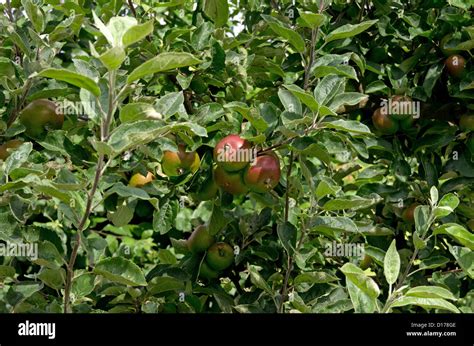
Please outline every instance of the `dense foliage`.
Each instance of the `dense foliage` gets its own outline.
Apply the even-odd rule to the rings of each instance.
[[[166,1],[12,0],[0,5],[0,241],[0,312],[273,312],[474,312],[474,74],[473,62],[474,22],[470,0],[333,0],[172,0]],[[237,135],[224,148],[240,147],[258,152],[257,164],[219,164],[213,149],[227,135]],[[388,114],[381,106],[399,102],[415,107],[411,112]],[[32,253],[15,254],[23,245]]]

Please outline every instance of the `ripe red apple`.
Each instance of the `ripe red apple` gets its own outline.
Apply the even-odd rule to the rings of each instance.
[[[280,163],[277,155],[271,152],[257,157],[255,162],[248,166],[244,174],[244,182],[249,188],[251,190],[255,192],[264,193],[271,190],[279,183],[280,177]]]
[[[461,77],[464,72],[466,63],[465,59],[460,55],[455,54],[457,55],[452,55],[448,57],[445,61],[445,65],[450,75],[457,78]]]
[[[237,135],[233,134],[225,137],[217,143],[213,151],[214,161],[226,171],[233,172],[241,170],[247,166],[252,159],[251,155],[252,153],[250,143],[246,140]]]

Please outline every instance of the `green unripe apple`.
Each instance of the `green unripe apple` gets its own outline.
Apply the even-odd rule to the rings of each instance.
[[[219,275],[218,271],[213,270],[206,262],[207,261],[203,261],[200,267],[199,276],[201,278],[211,280],[216,279],[220,276]]]
[[[389,115],[392,119],[397,120],[403,120],[409,117],[413,117],[414,113],[413,112],[413,100],[408,96],[400,95],[396,95],[391,98],[389,103],[390,107]]]
[[[224,242],[219,242],[214,244],[208,249],[206,257],[206,261],[211,268],[217,271],[221,271],[227,269],[233,263],[234,259],[234,253],[232,247],[228,244]]]
[[[460,119],[459,124],[460,129],[464,131],[474,131],[474,115],[463,114]]]
[[[64,121],[64,115],[59,112],[55,103],[45,99],[39,99],[31,102],[20,112],[20,121],[26,128],[25,132],[29,137],[36,138],[42,138],[48,129],[61,129]]]
[[[195,229],[190,236],[187,241],[187,245],[189,250],[193,253],[202,253],[206,251],[213,243],[214,245],[215,240],[213,236],[209,234],[208,227],[204,225],[198,225]]]
[[[451,34],[446,34],[441,40],[439,46],[441,50],[445,56],[449,56],[453,54],[458,54],[462,52],[463,51],[448,48],[447,46],[448,42],[451,47],[455,46],[462,42],[460,41],[462,40],[452,37],[455,35]]]
[[[195,195],[196,199],[200,201],[205,201],[210,200],[216,197],[218,191],[218,187],[216,183],[213,178],[206,180],[198,191]]]
[[[413,116],[411,115],[409,115],[399,121],[399,126],[401,130],[406,131],[410,130],[413,126],[415,120]]]

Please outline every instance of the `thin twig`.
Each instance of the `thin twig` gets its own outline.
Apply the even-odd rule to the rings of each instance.
[[[104,156],[100,154],[98,161],[95,175],[93,184],[91,189],[88,195],[85,212],[77,229],[76,238],[67,267],[67,271],[65,288],[64,299],[64,313],[69,313],[70,294],[73,278],[74,266],[77,256],[78,252],[81,242],[82,232],[89,217],[92,210],[92,202],[100,180],[101,176],[101,170],[104,158]]]
[[[319,26],[317,29],[312,29],[311,34],[311,43],[309,49],[310,49],[310,53],[309,60],[306,66],[305,65],[304,82],[304,87],[305,91],[308,88],[310,75],[310,71],[314,63],[314,50],[316,42],[316,38],[318,33]]]
[[[127,0],[128,4],[129,7],[134,17],[137,18],[137,14],[133,4],[132,0]]]
[[[16,106],[14,110],[12,112],[8,120],[7,125],[8,128],[14,123],[18,116],[20,111],[22,109],[26,99],[26,97],[32,85],[32,79],[28,78],[23,88],[22,94],[19,102]]]
[[[11,2],[10,0],[6,0],[6,11],[10,21],[13,23],[15,22],[15,18],[12,11]]]
[[[284,308],[284,303],[286,299],[289,279],[293,266],[293,257],[288,252],[287,261],[287,269],[284,280],[282,289],[281,290],[281,297],[279,309],[278,309],[281,314]],[[289,216],[289,199],[290,181],[291,173],[293,165],[294,154],[291,150],[289,161],[287,173],[286,178],[286,194],[285,199],[284,222],[288,222]]]
[[[79,248],[81,244],[82,233],[93,209],[92,206],[93,200],[101,178],[104,172],[104,155],[100,153],[98,160],[92,187],[88,194],[88,196],[85,211],[80,223],[78,226],[75,241],[67,267],[66,281],[65,285],[64,302],[64,313],[69,313],[70,293],[73,281],[74,267],[76,261]],[[101,135],[101,141],[107,141],[109,136],[111,121],[112,121],[116,106],[115,99],[115,85],[116,71],[109,71],[109,81],[108,110],[105,118],[101,123],[101,127],[100,131]]]

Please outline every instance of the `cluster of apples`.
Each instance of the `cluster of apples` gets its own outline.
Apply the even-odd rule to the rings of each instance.
[[[178,151],[164,151],[161,163],[162,170],[165,175],[169,177],[176,177],[190,173],[194,173],[199,169],[200,163],[200,157],[195,151],[187,152],[184,144],[178,144]],[[154,179],[154,175],[148,171],[146,177],[140,173],[135,173],[131,178],[128,185],[135,187],[141,187],[150,182]]]
[[[201,264],[199,274],[201,278],[210,280],[218,278],[221,272],[231,266],[234,261],[234,255],[232,247],[228,244],[224,242],[216,242],[214,237],[209,232],[207,225],[199,225],[194,230],[186,242],[189,250],[194,254],[201,254],[205,253],[205,257]]]
[[[225,191],[231,194],[236,195],[247,193],[249,190],[258,193],[264,193],[273,189],[278,183],[280,179],[280,163],[277,155],[273,152],[269,151],[257,156],[257,152],[248,141],[235,134],[231,134],[219,141],[215,147],[213,153],[214,160],[216,164],[213,173],[214,180],[217,185]]]
[[[415,119],[415,114],[413,110],[413,102],[411,98],[407,96],[396,95],[389,100],[387,106],[376,109],[372,116],[372,121],[375,128],[383,135],[392,135],[399,131],[399,130],[406,131],[410,129]]]

